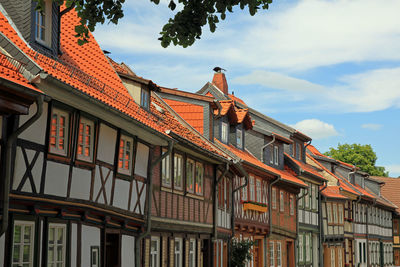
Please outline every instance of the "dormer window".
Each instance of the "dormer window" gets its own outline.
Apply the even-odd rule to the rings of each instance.
[[[275,165],[279,165],[279,148],[278,146],[274,146],[274,151],[273,155],[274,159],[274,163]]]
[[[149,90],[142,87],[141,92],[141,106],[147,110],[149,109],[150,97],[149,97],[150,95]]]
[[[229,126],[227,122],[222,122],[221,125],[221,141],[224,143],[228,143],[228,136],[229,132],[228,130]]]
[[[237,147],[239,148],[243,148],[243,133],[241,129],[237,129]]]
[[[46,0],[48,1],[44,1],[43,7],[42,11],[36,10],[35,13],[35,37],[36,41],[45,46],[50,47],[51,45],[51,33],[52,29],[51,28],[52,22],[51,17],[52,19],[52,1]]]

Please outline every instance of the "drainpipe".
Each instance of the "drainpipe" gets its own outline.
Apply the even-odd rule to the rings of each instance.
[[[214,187],[214,241],[216,242],[218,238],[217,235],[217,226],[218,208],[218,195],[219,191],[218,189],[218,185],[224,176],[225,176],[229,169],[229,164],[227,161],[225,168],[225,169],[221,175],[217,178],[216,183]],[[232,202],[233,204],[233,200],[232,198]]]
[[[261,147],[261,162],[265,163],[264,162],[264,154],[263,152],[266,147],[275,142],[276,137],[277,136],[273,135],[273,139],[269,142]]]
[[[240,163],[240,162],[236,163],[235,162],[235,167],[237,167],[244,176],[245,179],[245,183],[232,191],[232,200],[234,199],[235,193],[248,185],[249,176]],[[234,209],[234,205],[232,205],[231,225],[232,229],[232,234],[231,238],[233,238],[235,234],[235,222],[234,220],[235,216]]]
[[[278,176],[277,178],[268,185],[268,196],[269,200],[268,211],[268,216],[269,230],[267,234],[266,238],[269,238],[271,234],[272,230],[272,217],[271,213],[272,199],[272,186],[281,180],[281,176]]]
[[[298,204],[299,200],[300,200],[309,194],[309,188],[307,187],[308,188],[304,189],[306,192],[300,196],[296,196],[296,224],[297,238],[296,238],[298,241],[299,229],[299,225],[298,208]],[[297,250],[298,252],[297,243],[295,246],[295,261],[297,267]]]
[[[151,209],[152,205],[153,175],[153,168],[159,164],[164,158],[171,154],[173,146],[174,141],[168,141],[168,148],[167,152],[164,153],[154,161],[151,163],[149,171],[148,187],[147,192],[146,201],[147,207],[146,214],[147,212],[146,228],[145,232],[141,233],[136,239],[135,246],[135,266],[141,266],[140,261],[141,260],[140,253],[140,247],[141,240],[151,233]],[[167,130],[166,133],[169,134],[170,130]]]
[[[305,161],[307,150],[306,152],[307,147],[311,144],[312,140],[309,140],[305,146],[304,148],[304,152],[303,155]]]
[[[36,97],[36,101],[37,109],[35,115],[27,121],[7,138],[6,147],[6,153],[5,164],[6,162],[5,171],[5,175],[3,191],[3,214],[2,223],[0,231],[0,237],[6,232],[8,227],[9,199],[11,175],[12,161],[12,148],[18,136],[39,119],[43,111],[43,107],[44,95],[40,95]]]
[[[319,243],[319,266],[322,267],[323,267],[323,228],[322,209],[322,196],[321,192],[328,186],[326,181],[325,183],[324,181],[324,186],[319,190],[318,201],[319,201],[318,205],[319,211],[319,236],[320,234]]]
[[[358,196],[356,201],[355,204],[355,208],[358,208],[358,204],[359,204],[362,198],[361,194],[360,196]],[[355,219],[355,218],[354,214],[353,217],[354,217],[353,220],[353,237],[354,235]],[[362,264],[361,259],[357,259],[360,261],[357,266],[360,266]],[[355,248],[359,247],[357,245],[353,243],[353,248],[355,245]],[[354,208],[353,211],[354,213]]]

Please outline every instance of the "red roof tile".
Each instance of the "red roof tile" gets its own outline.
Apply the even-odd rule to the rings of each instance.
[[[340,186],[328,186],[322,191],[321,192],[325,197],[341,199],[348,199],[348,198],[340,193]]]
[[[292,157],[286,153],[284,154],[289,158],[298,166],[304,171],[305,171],[317,177],[318,177],[323,180],[326,180],[314,167],[308,164],[298,160]]]
[[[220,140],[215,139],[218,143],[230,151],[238,157],[244,161],[251,164],[259,167],[265,170],[270,173],[272,173],[278,176],[279,175],[284,181],[296,184],[300,186],[307,186],[304,182],[296,177],[291,173],[289,171],[276,169],[265,164],[260,161],[254,156],[248,152],[237,148],[231,145],[227,145],[220,142],[218,141]]]
[[[232,99],[232,100],[237,102],[245,106],[247,106],[245,102],[241,99],[237,97],[233,94],[228,94],[229,98]]]
[[[201,105],[197,105],[185,102],[168,99],[164,99],[165,102],[170,106],[186,121],[198,131],[202,134],[203,134],[204,126],[204,122],[203,117],[204,111],[202,106]]]
[[[385,182],[385,185],[381,187],[381,194],[387,199],[397,206],[396,212],[400,214],[400,178],[383,177],[373,176],[373,178],[380,181]]]
[[[30,84],[28,80],[24,77],[20,73],[0,65],[0,77],[4,79],[8,80],[12,82],[23,86],[39,93],[43,93],[42,91]],[[0,52],[0,58],[2,54]]]

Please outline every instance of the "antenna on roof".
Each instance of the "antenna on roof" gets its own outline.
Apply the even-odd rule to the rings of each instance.
[[[111,52],[106,50],[102,50],[104,54],[107,54],[105,55],[110,54],[111,54]]]
[[[218,73],[222,73],[220,72],[225,71],[227,70],[220,67],[214,67],[213,70]]]

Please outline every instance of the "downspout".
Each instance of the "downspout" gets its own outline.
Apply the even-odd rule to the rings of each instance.
[[[319,231],[320,235],[319,242],[319,266],[322,267],[323,267],[323,228],[322,209],[322,191],[326,189],[327,185],[327,182],[324,182],[324,186],[319,190],[318,201],[319,201],[318,205],[319,215]]]
[[[5,164],[6,162],[5,171],[5,175],[3,189],[3,209],[2,207],[3,212],[2,223],[0,231],[0,237],[7,231],[8,225],[9,201],[10,185],[11,181],[12,155],[12,148],[18,136],[39,119],[42,113],[43,109],[44,95],[40,95],[36,97],[36,101],[37,109],[35,115],[27,121],[7,138],[6,147],[6,153]]]
[[[151,163],[149,171],[148,187],[147,192],[146,201],[147,207],[146,211],[147,215],[146,222],[146,230],[137,237],[135,243],[135,266],[141,266],[140,262],[141,258],[140,256],[141,240],[151,233],[151,217],[152,199],[153,181],[152,183],[153,177],[153,168],[159,164],[164,158],[171,154],[174,142],[170,140],[169,142],[168,140],[168,148],[167,152],[164,153],[154,161]],[[169,130],[166,130],[167,134],[168,134]]]
[[[305,146],[304,149],[304,153],[303,154],[304,158],[306,158],[307,150],[306,150],[309,145],[311,144],[312,140],[309,140]]]
[[[235,164],[235,165],[240,171],[244,176],[245,180],[245,183],[232,191],[232,200],[234,199],[235,193],[248,185],[249,176],[240,163],[240,162],[236,163]],[[234,220],[235,216],[234,209],[234,205],[232,205],[231,225],[232,229],[232,234],[231,238],[233,238],[235,234],[235,222]]]
[[[261,162],[264,163],[264,153],[263,153],[265,148],[271,144],[275,142],[276,137],[277,136],[273,135],[273,139],[269,142],[261,147]]]
[[[272,199],[272,186],[278,182],[281,181],[281,176],[278,176],[277,178],[268,185],[268,196],[269,200],[268,207],[268,218],[269,230],[267,234],[266,238],[269,238],[271,234],[272,230],[272,221],[271,223],[272,217],[271,213]]]
[[[308,188],[304,189],[306,192],[300,196],[296,196],[296,233],[297,237],[296,238],[298,241],[299,229],[299,219],[298,215],[299,213],[298,204],[299,200],[300,200],[309,194],[309,188],[307,187]],[[295,260],[296,266],[297,266],[298,242],[295,246]]]
[[[355,208],[358,208],[358,204],[359,204],[362,198],[361,194],[360,196],[356,197],[358,198],[355,203]],[[355,220],[355,216],[353,214],[354,219],[353,217],[353,236],[354,234]],[[359,260],[360,262],[356,265],[359,266],[362,264],[360,257]],[[356,246],[354,243],[353,246],[355,245],[356,249],[357,248],[357,244]],[[354,208],[353,211],[354,213]],[[362,254],[362,251],[361,252]],[[360,252],[359,253],[360,255]]]
[[[227,161],[225,168],[225,169],[221,175],[217,178],[216,183],[214,187],[214,222],[214,241],[216,242],[218,238],[217,235],[217,225],[218,207],[218,195],[219,191],[218,189],[218,185],[224,176],[225,176],[229,169],[229,164]],[[233,201],[232,202],[233,204]]]

